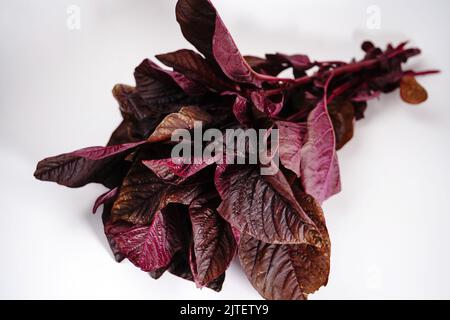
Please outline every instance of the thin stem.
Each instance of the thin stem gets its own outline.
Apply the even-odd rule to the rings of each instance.
[[[299,86],[305,85],[318,78],[319,72],[316,72],[315,74],[294,79],[286,79],[257,74],[260,79],[267,79],[270,81],[286,82],[286,85],[276,89],[268,90],[264,93],[268,96],[276,95]],[[370,69],[376,67],[380,63],[380,59],[376,58],[364,60],[357,62],[343,65],[331,70],[332,76],[327,79],[326,87],[329,85],[332,79],[343,74],[359,72],[364,69]],[[387,56],[387,59],[392,59],[404,53],[408,50],[413,50],[411,49],[405,49],[406,43],[403,43]],[[403,74],[418,76],[438,73],[438,70],[432,70],[428,71],[417,72],[411,71],[407,71]],[[330,61],[330,63],[342,63],[339,61]]]
[[[270,82],[281,82],[292,83],[296,80],[295,79],[287,78],[280,78],[273,76],[263,74],[255,72],[254,71],[254,75],[260,80]]]
[[[335,98],[342,94],[346,91],[354,86],[357,82],[358,81],[351,81],[353,82],[348,82],[338,87],[334,90],[333,91],[328,99],[328,103],[332,102]]]
[[[403,73],[404,75],[417,76],[424,76],[426,75],[437,74],[441,72],[440,70],[429,70],[421,71],[417,72],[412,70],[408,70]]]

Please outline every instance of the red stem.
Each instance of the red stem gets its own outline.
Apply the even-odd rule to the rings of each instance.
[[[318,66],[326,64],[344,64],[331,70],[325,85],[324,89],[325,93],[332,79],[346,73],[353,73],[361,71],[363,69],[368,69],[373,68],[379,64],[380,60],[376,58],[365,60],[349,64],[339,61],[334,61],[314,62],[314,65]],[[285,86],[275,89],[265,91],[266,96],[270,96],[275,95],[296,87],[308,84],[318,78],[319,72],[316,72],[315,74],[294,79],[281,78],[255,73],[258,78],[262,80],[281,83],[285,82]],[[342,85],[333,91],[330,97],[330,101],[350,88],[355,84],[351,82]],[[406,51],[405,47],[406,41],[397,47],[394,51],[387,55],[387,59],[392,59],[400,55]],[[417,72],[410,70],[403,73],[405,75],[419,76],[439,73],[439,70],[432,70]]]
[[[440,73],[440,70],[429,70],[421,71],[417,72],[412,70],[408,70],[403,73],[404,75],[417,76],[423,76],[432,74],[436,74]]]

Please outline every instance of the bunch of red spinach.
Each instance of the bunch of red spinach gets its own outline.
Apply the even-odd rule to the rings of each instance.
[[[103,218],[105,234],[118,262],[126,258],[156,279],[166,271],[217,291],[221,289],[226,269],[237,254],[248,278],[261,295],[268,299],[303,299],[327,283],[330,264],[330,242],[320,204],[341,189],[336,151],[352,138],[354,122],[364,117],[367,101],[399,88],[403,99],[410,103],[419,103],[427,99],[426,91],[415,81],[415,76],[434,72],[417,72],[402,69],[402,64],[419,53],[419,49],[406,47],[406,43],[381,49],[366,41],[361,47],[365,53],[363,60],[348,63],[339,61],[312,62],[306,55],[267,54],[264,58],[242,56],[214,7],[208,0],[179,0],[176,7],[176,16],[184,36],[200,53],[185,49],[155,56],[171,70],[162,68],[150,60],[144,60],[135,70],[136,86],[115,85],[113,93],[119,104],[123,120],[113,133],[106,147],[92,147],[45,159],[38,163],[35,177],[70,187],[80,187],[90,183],[101,183],[110,190],[96,200],[94,211],[103,204]],[[217,164],[213,163],[179,164],[170,159],[171,135],[176,129],[193,129],[194,121],[201,121],[206,128],[278,128],[280,136],[279,151],[281,163],[280,170],[274,175],[260,175],[259,165]],[[295,78],[278,78],[278,73],[291,67]]]

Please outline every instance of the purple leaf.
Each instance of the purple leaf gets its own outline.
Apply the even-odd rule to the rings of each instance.
[[[116,188],[110,190],[101,195],[96,199],[93,209],[93,210],[94,215],[99,207],[107,202],[108,202],[117,197],[119,190],[117,186]]]
[[[98,146],[96,147],[90,147],[78,150],[71,153],[74,156],[91,160],[99,160],[107,158],[122,153],[127,150],[132,149],[147,142],[146,140],[142,141],[118,145],[114,145],[105,147]]]
[[[117,84],[113,87],[112,92],[112,94],[119,104],[120,110],[122,114],[130,115],[134,116],[140,111],[135,109],[135,104],[131,103],[130,96],[136,93],[136,88],[128,85],[122,84]]]
[[[165,182],[157,177],[154,173],[141,163],[142,159],[138,158],[133,165],[124,180],[121,186],[119,195],[112,209],[112,219],[114,222],[120,220],[136,224],[147,224],[152,220],[155,213],[164,208],[171,203],[176,203],[188,205],[196,196],[200,190],[198,184],[192,184],[188,187],[181,185],[178,186]]]
[[[136,88],[144,100],[151,102],[156,98],[161,99],[165,97],[172,100],[178,97],[182,97],[184,93],[195,96],[204,93],[204,88],[200,85],[181,74],[180,73],[163,69],[149,59],[145,59],[135,70]]]
[[[293,68],[294,76],[299,77],[305,75],[305,71],[311,68],[314,64],[310,60],[308,56],[300,54],[293,55],[289,55],[280,53],[274,54],[266,54],[266,58],[273,63],[277,62]]]
[[[346,143],[352,139],[354,131],[355,114],[354,109],[353,103],[351,101],[338,99],[329,104],[328,110],[332,123],[335,135],[336,145],[336,150],[340,150]]]
[[[172,230],[163,213],[159,211],[155,215],[151,224],[142,226],[131,226],[124,230],[118,232],[112,231],[110,233],[115,244],[120,252],[135,265],[144,271],[149,272],[158,270],[168,265],[170,262],[174,253],[181,248],[181,243],[174,241],[175,237],[171,236],[177,231]]]
[[[301,161],[300,166],[301,180],[306,193],[310,194],[321,203],[333,195],[339,192],[341,187],[340,181],[338,161],[335,149],[335,138],[332,124],[324,101],[320,101],[314,109],[310,113],[307,120],[307,135],[305,140],[301,149]]]
[[[180,109],[179,112],[170,114],[164,118],[149,137],[146,142],[152,143],[170,140],[172,135],[176,130],[183,129],[189,130],[194,128],[195,121],[201,122],[204,124],[208,124],[212,121],[212,117],[206,112],[198,107],[194,106],[185,106]]]
[[[229,222],[232,226],[240,231],[267,243],[292,244],[309,243],[313,245],[320,245],[321,238],[313,222],[306,214],[296,200],[288,183],[280,171],[272,176],[260,176],[259,167],[255,166],[229,165],[219,165],[216,170],[215,183],[222,200],[218,210],[222,217]]]
[[[193,263],[193,269],[194,279],[199,286],[203,286],[218,278],[222,274],[226,271],[234,256],[236,251],[236,245],[230,225],[222,219],[215,209],[211,206],[215,202],[208,197],[202,196],[193,201],[189,207],[189,212],[192,224],[193,244],[191,252],[191,263]]]
[[[251,94],[251,99],[256,108],[260,111],[272,117],[276,116],[282,110],[284,102],[284,96],[280,95],[269,97],[266,96],[264,91],[253,91]]]
[[[146,160],[143,160],[143,164],[151,170],[162,180],[169,182],[178,184],[184,182],[188,178],[194,175],[205,168],[212,163],[207,162],[202,159],[200,163],[196,164],[193,161],[192,164],[185,164],[182,162],[183,158],[177,158],[175,159]]]
[[[208,61],[216,62],[227,76],[231,80],[242,83],[254,84],[259,86],[261,82],[255,75],[253,71],[243,58],[226,27],[211,2],[207,0],[178,0],[176,8],[176,15],[184,37],[192,44],[206,57]]]
[[[96,161],[82,158],[71,153],[56,156],[47,158],[38,163],[34,176],[38,179],[44,181],[51,181],[72,188],[77,188],[85,185],[89,183],[100,183],[109,188],[113,188],[119,185],[129,167],[124,164],[123,155],[120,154],[109,158]]]
[[[190,79],[176,72],[162,69],[150,60],[146,59],[136,68],[134,74],[136,81],[136,87],[135,91],[127,96],[128,104],[132,106],[128,108],[133,110],[133,114],[137,119],[141,120],[147,117],[159,117],[163,114],[176,112],[183,106],[195,102],[198,96],[206,92],[206,88]]]
[[[237,228],[231,227],[232,229],[232,231],[236,244],[239,245],[241,237],[241,233],[240,232]]]
[[[303,300],[307,298],[307,293],[312,293],[322,286],[326,284],[328,278],[329,266],[329,256],[325,256],[321,250],[313,246],[305,245],[272,244],[263,242],[254,238],[247,234],[243,233],[241,239],[239,247],[239,255],[241,264],[249,279],[253,285],[264,298],[274,300]]]
[[[301,70],[305,70],[311,67],[312,64],[308,56],[299,54],[293,55],[287,55],[278,53],[278,55],[286,59],[291,64],[294,69]]]
[[[244,56],[245,60],[254,71],[263,74],[272,76],[276,76],[284,70],[288,68],[290,64],[280,61],[270,60],[258,57],[252,56]]]
[[[218,91],[233,89],[233,85],[224,76],[217,73],[208,63],[204,58],[194,51],[186,49],[182,49],[175,52],[157,55],[156,58],[158,59],[166,65],[173,68],[175,71],[179,72],[211,89]]]
[[[168,271],[177,276],[190,281],[194,281],[194,277],[191,269],[193,266],[190,260],[189,251],[187,248],[186,250],[178,251],[173,258]],[[206,287],[218,292],[221,291],[222,287],[225,277],[225,272],[216,279],[206,285]]]
[[[276,121],[279,131],[279,150],[280,160],[283,165],[288,169],[292,171],[300,178],[300,174],[301,153],[302,147],[306,138],[307,130],[306,124],[302,123],[298,123],[283,121]]]
[[[113,239],[112,234],[121,231],[127,230],[127,226],[123,224],[119,224],[115,226],[111,223],[111,216],[112,202],[106,202],[104,205],[102,215],[102,220],[104,227],[104,232],[111,250],[113,254],[116,261],[119,262],[123,261],[126,257],[121,253]]]
[[[243,233],[239,245],[239,255],[241,264],[249,280],[262,296],[267,299],[284,300],[303,300],[307,298],[307,294],[312,293],[327,284],[330,267],[330,243],[322,210],[316,201],[312,197],[305,194],[297,194],[297,198],[300,204],[319,228],[324,240],[323,247],[319,248],[314,246],[303,244],[275,244],[265,243]]]
[[[240,123],[245,126],[247,126],[251,125],[252,121],[252,115],[251,108],[249,104],[247,99],[236,93],[227,91],[222,93],[223,96],[230,96],[234,97],[234,101],[232,106],[232,110],[235,117],[238,121]]]

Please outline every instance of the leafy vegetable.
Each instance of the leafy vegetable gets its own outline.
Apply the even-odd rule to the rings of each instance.
[[[438,71],[403,71],[403,64],[421,52],[416,48],[407,48],[407,42],[381,50],[369,41],[362,44],[363,58],[358,61],[315,61],[303,54],[268,54],[264,57],[242,56],[237,46],[211,2],[207,0],[177,0],[176,17],[184,36],[200,53],[185,49],[156,56],[169,70],[146,59],[134,70],[135,86],[118,84],[113,89],[123,120],[115,130],[106,146],[87,148],[44,159],[37,164],[35,178],[75,188],[91,183],[101,183],[109,189],[96,199],[93,212],[103,205],[102,219],[106,236],[116,261],[127,259],[157,280],[167,271],[179,277],[195,282],[197,286],[220,291],[230,262],[237,256],[250,282],[263,297],[269,299],[303,299],[328,283],[331,244],[320,204],[340,190],[341,186],[337,153],[354,135],[356,121],[363,119],[368,101],[399,88],[402,99],[411,104],[422,103],[429,96],[415,78]],[[173,133],[179,129],[194,131],[197,120],[202,123],[203,129],[215,129],[220,133],[233,129],[267,129],[266,141],[277,128],[280,142],[276,145],[270,144],[270,159],[278,154],[281,162],[277,171],[264,176],[261,171],[268,163],[238,164],[223,163],[221,156],[211,155],[205,158],[194,153],[189,164],[171,156]],[[280,78],[277,74],[291,67],[295,78]],[[246,145],[243,156],[250,152],[250,147]],[[212,140],[201,143],[211,146]]]

